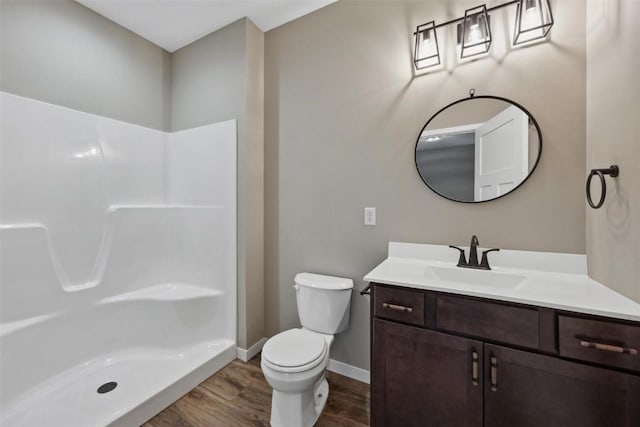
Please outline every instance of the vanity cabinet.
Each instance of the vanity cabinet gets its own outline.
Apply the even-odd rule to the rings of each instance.
[[[533,353],[489,344],[484,344],[486,380],[484,386],[484,427],[539,426],[622,427],[640,426],[640,377]]]
[[[597,427],[640,427],[640,361],[636,351],[640,336],[640,325],[558,311],[551,309],[393,286],[372,284],[372,337],[371,423],[376,427],[411,426],[557,427],[566,426]]]
[[[483,394],[479,379],[482,362],[482,342],[374,318],[374,327],[375,355],[373,360],[372,403],[374,426],[403,427],[415,425],[454,426],[482,426],[482,412]]]

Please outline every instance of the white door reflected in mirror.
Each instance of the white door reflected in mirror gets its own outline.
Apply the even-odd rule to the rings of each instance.
[[[483,201],[492,199],[508,193],[528,176],[528,117],[523,111],[513,105],[490,119],[475,131],[474,201]]]

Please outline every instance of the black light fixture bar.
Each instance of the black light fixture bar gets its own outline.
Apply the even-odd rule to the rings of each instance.
[[[503,3],[487,8],[485,3],[467,10],[464,16],[437,24],[433,21],[418,26],[413,34],[416,39],[413,61],[416,69],[429,68],[441,64],[436,29],[455,24],[463,28],[458,30],[458,42],[461,46],[460,55],[460,60],[489,52],[492,41],[490,21],[490,12],[517,4],[516,17],[514,28],[513,46],[535,42],[545,39],[554,23],[549,0],[510,0]],[[524,18],[524,11],[530,12],[535,9],[539,9],[538,22],[534,22],[529,14]],[[428,54],[424,52],[427,46],[424,42],[428,39],[430,43],[435,40],[435,49],[430,48],[434,54]],[[470,37],[466,37],[467,23],[471,30]],[[479,22],[473,24],[468,23],[474,19]],[[461,32],[463,40],[459,41]]]
[[[487,9],[487,13],[491,12],[495,10],[510,6],[520,2],[520,0],[513,0],[488,8]],[[439,28],[453,24],[463,22],[465,18],[464,17],[457,18],[438,24],[434,26],[435,29]],[[416,35],[415,31],[412,35]]]

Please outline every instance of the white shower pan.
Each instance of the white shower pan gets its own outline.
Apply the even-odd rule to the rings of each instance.
[[[218,318],[225,311],[225,294],[187,285],[163,285],[116,297],[95,302],[80,310],[54,314],[33,320],[30,324],[2,333],[2,426],[74,426],[139,425],[235,358],[236,348],[234,341],[224,337],[224,321]],[[99,386],[112,382],[118,383],[114,389],[106,393],[98,393]]]

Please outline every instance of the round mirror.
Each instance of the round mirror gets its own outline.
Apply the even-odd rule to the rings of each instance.
[[[420,177],[431,190],[448,199],[461,202],[482,202],[499,198],[518,188],[534,170],[539,160],[542,144],[540,128],[531,114],[519,104],[504,98],[492,96],[477,96],[459,100],[441,109],[428,121],[419,134],[415,150],[415,162]]]

